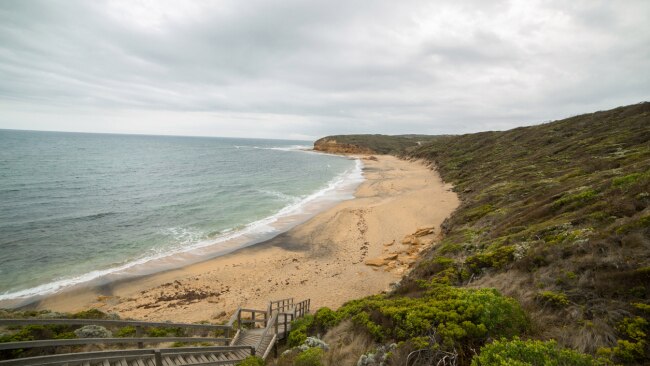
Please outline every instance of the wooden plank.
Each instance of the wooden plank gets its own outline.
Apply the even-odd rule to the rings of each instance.
[[[197,358],[199,362],[204,362],[202,363],[208,362],[208,359],[202,354],[197,354],[196,357]]]
[[[180,323],[154,322],[123,320],[85,319],[0,319],[0,325],[10,326],[25,325],[46,325],[50,324],[77,325],[101,325],[118,326],[122,327],[127,326],[162,327],[171,328],[176,327],[198,329],[221,330],[226,329],[230,329],[233,327],[226,325],[204,324]],[[265,312],[258,310],[254,310],[260,312]]]

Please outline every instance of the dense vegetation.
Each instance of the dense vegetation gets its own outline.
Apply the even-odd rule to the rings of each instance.
[[[433,136],[419,135],[385,136],[387,135],[338,135],[326,137],[315,142],[315,147],[327,141],[335,141],[339,144],[362,148],[369,153],[386,154],[400,154],[414,149],[424,143],[428,142],[438,137]]]
[[[537,126],[519,128],[503,132],[490,132],[434,138],[414,149],[405,148],[391,152],[430,162],[447,182],[453,183],[462,201],[461,207],[443,224],[444,240],[424,254],[415,268],[392,294],[352,301],[329,317],[338,320],[347,318],[363,326],[377,343],[395,342],[458,352],[458,364],[469,364],[468,351],[485,345],[474,359],[473,365],[537,365],[548,359],[564,359],[557,364],[644,363],[649,360],[650,272],[650,103],[642,103],[607,111],[587,114]],[[472,300],[463,306],[478,306],[471,289],[481,289],[495,298],[506,299],[499,292],[516,299],[525,311],[527,320],[504,333],[493,327],[506,320],[488,325],[451,305],[430,300],[433,292],[461,294]],[[519,318],[513,310],[507,313],[508,324]],[[527,339],[556,340],[547,342],[508,338],[517,334]],[[436,336],[427,345],[420,341],[433,332]],[[495,308],[503,311],[511,302],[504,300]],[[355,136],[355,143],[363,147],[363,137]],[[449,331],[447,316],[451,317],[455,326]],[[316,315],[315,328],[323,328]]]

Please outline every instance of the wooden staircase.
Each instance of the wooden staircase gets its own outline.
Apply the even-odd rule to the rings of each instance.
[[[107,327],[119,327],[132,326],[137,330],[134,338],[94,338],[59,340],[46,340],[0,343],[0,351],[41,347],[51,347],[74,346],[96,344],[137,344],[139,349],[125,349],[95,352],[66,353],[36,357],[20,358],[0,361],[0,366],[44,365],[61,366],[170,366],[193,365],[234,365],[249,356],[256,355],[266,360],[272,350],[277,350],[277,343],[288,336],[291,321],[301,317],[309,312],[310,299],[297,303],[291,298],[269,302],[268,308],[264,310],[238,308],[226,325],[167,323],[109,320],[73,319],[0,319],[0,326],[51,325],[99,325]],[[204,332],[219,332],[226,335],[222,338],[202,337],[142,337],[143,331],[147,327],[168,327],[192,329]],[[144,348],[144,344],[159,344],[168,342],[203,343],[220,343],[224,345],[170,348]]]

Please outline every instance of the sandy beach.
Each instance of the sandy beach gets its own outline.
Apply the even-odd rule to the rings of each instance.
[[[90,289],[79,290],[49,297],[39,303],[37,308],[71,312],[92,308],[118,315],[123,318],[182,321],[220,321],[227,318],[239,306],[264,309],[269,300],[293,297],[299,300],[310,298],[313,309],[325,306],[335,308],[352,299],[379,293],[401,278],[417,258],[417,254],[429,245],[435,245],[439,237],[441,223],[459,204],[457,196],[436,172],[419,162],[401,160],[391,156],[363,157],[365,181],[358,187],[354,199],[342,202],[288,231],[268,241],[210,260],[178,269]]]

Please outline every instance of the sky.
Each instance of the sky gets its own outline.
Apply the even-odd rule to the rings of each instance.
[[[0,128],[92,132],[300,139],[311,140],[331,134],[373,133],[394,134],[454,134],[514,128],[650,100],[650,0],[451,1],[337,0],[318,1],[274,0],[153,1],[133,0],[1,0],[0,5]]]

